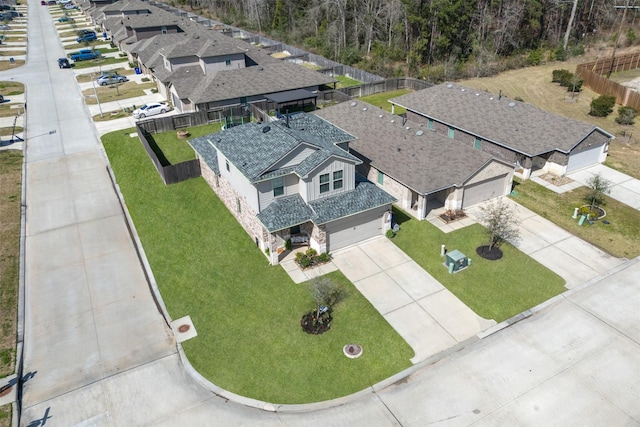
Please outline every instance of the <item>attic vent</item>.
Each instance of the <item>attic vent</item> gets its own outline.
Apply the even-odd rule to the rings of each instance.
[[[510,107],[515,107],[516,105],[516,103],[515,102],[511,102],[507,105]]]
[[[358,103],[354,101],[350,103],[351,108],[352,107],[355,107],[357,104]]]
[[[262,132],[265,133],[269,132],[270,130],[270,126],[265,126],[262,128]]]
[[[423,134],[424,132],[422,130],[418,130],[415,135],[418,136],[424,135]]]
[[[448,85],[447,83],[447,88],[452,88],[453,86],[453,85],[449,83]]]

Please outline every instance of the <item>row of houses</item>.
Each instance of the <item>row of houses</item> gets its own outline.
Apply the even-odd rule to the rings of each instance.
[[[612,135],[595,126],[549,113],[529,104],[452,83],[445,83],[389,100],[392,105],[407,109],[402,117],[356,100],[264,123],[249,123],[189,141],[200,163],[203,177],[261,249],[268,253],[272,264],[277,264],[289,238],[325,253],[386,232],[392,225],[391,205],[396,204],[420,220],[440,211],[461,209],[511,192],[514,173],[525,179],[540,171],[561,175],[605,160]],[[96,23],[112,36],[112,40],[158,82],[158,89],[181,111],[209,111],[226,105],[245,105],[257,101],[292,102],[312,100],[319,89],[336,84],[333,79],[303,67],[271,57],[259,47],[227,36],[223,29],[208,29],[189,19],[179,17],[137,0],[129,0],[106,4],[87,3],[87,9]]]

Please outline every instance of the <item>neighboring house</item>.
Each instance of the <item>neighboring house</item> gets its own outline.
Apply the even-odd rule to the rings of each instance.
[[[529,104],[457,84],[446,83],[389,100],[393,105],[407,108],[406,118],[424,124],[427,128],[490,154],[495,157],[514,164],[517,172],[526,179],[535,171],[561,175],[602,162],[606,159],[610,141],[615,137],[597,126],[544,111]]]
[[[461,209],[489,199],[508,194],[511,190],[514,165],[494,158],[488,154],[428,129],[426,125],[407,120],[363,102],[352,101],[321,109],[313,113],[356,137],[349,145],[349,151],[363,161],[357,169],[370,180],[398,199],[398,205],[420,220],[432,214],[434,209]]]
[[[361,161],[349,153],[349,144],[355,137],[316,116],[302,113],[291,117],[287,120],[272,122],[268,124],[250,123],[188,141],[197,154],[204,178],[259,247],[269,253],[271,263],[276,265],[287,240],[306,243],[319,252],[334,251],[343,247],[383,233],[390,227],[392,196],[357,174],[354,167]]]

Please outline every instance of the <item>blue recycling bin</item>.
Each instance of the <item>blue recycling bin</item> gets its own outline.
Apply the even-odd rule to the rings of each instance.
[[[141,74],[141,71],[139,67],[136,67],[135,70],[135,74]]]

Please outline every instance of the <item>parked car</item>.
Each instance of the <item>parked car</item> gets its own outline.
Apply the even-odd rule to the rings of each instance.
[[[100,55],[100,51],[98,50],[83,49],[78,52],[74,53],[70,55],[70,59],[75,62],[85,60],[89,60],[98,58]]]
[[[65,10],[78,9],[78,6],[74,4],[70,3],[69,3],[64,6],[64,8]]]
[[[97,34],[93,31],[89,31],[91,32],[84,32],[81,36],[77,38],[77,43],[88,42],[93,41],[97,39]]]
[[[7,4],[0,4],[0,10],[3,11],[15,10],[15,8]]]
[[[9,25],[5,24],[0,24],[0,30],[9,30],[12,28]]]
[[[12,21],[13,19],[13,17],[7,14],[1,13],[0,14],[0,21]]]
[[[68,59],[66,58],[60,58],[57,60],[60,69],[65,68],[71,68],[71,65]]]
[[[103,75],[99,77],[96,81],[99,85],[104,86],[111,84],[122,83],[126,82],[129,80],[126,76],[115,74],[106,74],[108,75]]]
[[[133,111],[133,117],[136,119],[143,118],[154,115],[165,113],[170,110],[168,103],[164,102],[159,103],[154,103],[146,104],[139,108]]]
[[[65,16],[58,18],[58,22],[64,23],[62,22],[67,22],[69,21],[69,17]]]
[[[45,5],[46,7],[47,3],[45,0],[44,0],[41,0],[41,5]]]

